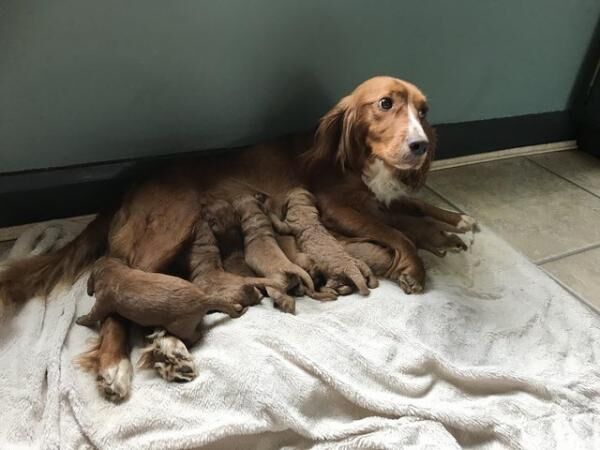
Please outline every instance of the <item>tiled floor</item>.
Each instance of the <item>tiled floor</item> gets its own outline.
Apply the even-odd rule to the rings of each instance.
[[[496,232],[575,295],[600,310],[600,160],[576,151],[565,151],[529,157],[521,157],[434,171],[430,176],[424,199],[442,206],[447,203],[473,216],[481,223]],[[23,231],[23,227],[0,229],[0,255],[11,246],[11,241]],[[70,220],[81,227],[90,220],[89,216]]]
[[[575,295],[600,310],[600,160],[578,151],[566,151],[528,157],[521,157],[436,171],[430,175],[428,186],[451,204],[474,217],[497,233]]]

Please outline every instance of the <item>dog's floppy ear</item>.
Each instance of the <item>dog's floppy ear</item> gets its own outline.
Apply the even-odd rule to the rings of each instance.
[[[352,96],[346,96],[339,101],[337,105],[328,112],[320,121],[314,137],[314,142],[312,148],[305,155],[305,163],[310,171],[310,169],[328,162],[340,165],[342,171],[353,165],[356,148],[356,144],[354,136],[354,130],[356,118],[356,112],[352,100]]]

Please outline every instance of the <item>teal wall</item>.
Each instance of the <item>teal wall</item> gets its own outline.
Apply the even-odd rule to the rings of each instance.
[[[194,0],[102,0],[3,0],[0,4],[0,172],[101,161],[244,144],[289,131],[309,128],[331,103],[363,79],[378,74],[389,74],[415,81],[430,97],[432,122],[447,123],[564,110],[600,10],[599,0],[412,0]]]

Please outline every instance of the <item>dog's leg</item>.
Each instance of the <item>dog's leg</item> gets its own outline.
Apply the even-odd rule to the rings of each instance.
[[[443,209],[430,204],[420,199],[410,197],[405,197],[394,202],[390,206],[391,212],[397,212],[401,214],[415,215],[419,216],[430,217],[435,220],[450,225],[452,228],[444,230],[454,232],[463,233],[476,230],[476,220],[470,216],[460,213]]]
[[[362,213],[350,207],[342,206],[324,197],[322,201],[322,217],[328,228],[331,228],[338,232],[348,236],[366,238],[380,243],[397,251],[399,256],[397,263],[386,276],[400,285],[406,294],[422,292],[424,287],[425,271],[422,260],[418,256],[415,245],[399,230],[380,221],[374,216]]]
[[[114,219],[109,236],[109,256],[118,258],[126,262],[129,266],[149,272],[159,272],[170,264],[190,236],[198,213],[197,199],[194,192],[183,189],[176,185],[155,183],[143,186],[128,197]],[[128,353],[126,325],[124,321],[118,321],[110,315],[101,327],[101,344],[97,350],[98,362],[98,377],[103,379],[102,385],[109,386],[105,391],[105,395],[110,398],[113,390],[121,398],[126,396],[130,388],[132,371]],[[186,372],[186,377],[190,378],[190,371],[182,367],[189,365],[194,366],[183,342],[171,336],[162,336],[160,346],[169,357],[167,363],[173,366],[175,372]],[[191,378],[195,377],[195,367],[191,372]]]
[[[133,372],[131,363],[129,359],[129,350],[127,342],[127,332],[125,320],[110,315],[104,321],[101,327],[99,337],[92,347],[85,353],[79,356],[76,361],[83,369],[95,372],[97,375],[96,380],[99,391],[109,400],[116,402],[123,401],[129,394]]]
[[[417,247],[428,251],[438,256],[443,257],[447,251],[456,252],[467,250],[467,246],[460,237],[455,234],[456,230],[454,226],[448,224],[428,217],[422,217],[394,214],[392,218],[392,222],[393,226],[401,230],[414,242]]]

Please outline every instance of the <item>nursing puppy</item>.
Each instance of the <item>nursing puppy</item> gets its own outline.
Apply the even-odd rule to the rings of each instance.
[[[314,292],[314,284],[309,274],[303,269],[288,259],[277,243],[271,222],[263,210],[263,202],[259,201],[256,195],[240,195],[233,201],[233,207],[240,219],[244,242],[244,257],[247,264],[254,272],[281,282],[284,288],[280,290],[267,288],[267,293],[279,307],[289,312],[293,312],[295,308],[295,300],[284,293],[304,285],[310,292]],[[282,300],[286,303],[281,305]]]
[[[240,219],[230,202],[220,199],[214,198],[203,207],[204,217],[209,224],[217,239],[225,271],[246,277],[254,277],[255,273],[246,262],[244,254],[244,237],[242,233]],[[268,295],[274,299],[277,305],[283,303],[288,304],[295,301],[286,294],[287,284],[280,275],[276,274],[274,279],[279,280],[278,285],[267,284]],[[301,283],[292,288],[292,294],[300,296],[305,295],[317,300],[335,300],[338,294],[334,291],[324,292],[317,292]],[[292,259],[282,245],[286,245],[284,236],[275,234],[276,241],[290,261],[307,271],[313,279],[312,264],[309,264],[310,258],[306,255],[294,253]],[[266,212],[267,204],[272,205],[272,198],[263,193],[255,193],[254,197],[260,205],[260,211],[254,210],[257,214],[261,215]],[[263,242],[267,245],[262,249],[266,252],[275,252],[276,258],[280,256],[278,251],[274,250],[272,240],[263,238]],[[260,247],[256,246],[254,251],[259,251]],[[273,272],[270,268],[264,269]],[[248,239],[253,240],[252,235]]]
[[[319,215],[314,196],[304,188],[295,188],[288,193],[284,206],[282,219],[272,212],[270,216],[274,229],[280,234],[290,234],[294,236],[302,257],[310,260],[311,270],[323,276],[326,281],[325,289],[338,290],[341,280],[336,277],[338,273],[343,273],[348,267],[353,268],[348,272],[348,276],[362,295],[368,295],[369,289],[378,286],[377,280],[366,263],[349,255],[344,248],[325,228],[320,222]]]
[[[276,288],[280,286],[278,282],[270,279],[251,276],[242,276],[229,272],[224,269],[217,240],[208,222],[202,220],[197,223],[194,233],[194,240],[189,250],[184,257],[188,272],[189,280],[193,283],[206,289],[218,290],[222,296],[230,301],[245,304],[257,304],[262,296],[260,290],[264,290],[267,286]],[[203,213],[203,217],[212,217],[209,211]]]
[[[226,313],[231,317],[239,317],[248,305],[242,303],[242,299],[227,298],[218,289],[195,285],[173,276],[161,274],[152,274],[139,270],[130,268],[117,259],[105,257],[98,260],[88,280],[88,295],[95,295],[96,301],[89,313],[76,319],[77,324],[92,327],[110,315],[115,313],[142,326],[153,327],[163,327],[170,333],[185,341],[189,345],[194,344],[201,336],[199,325],[207,311],[218,311]],[[146,277],[160,277],[163,283],[159,284],[147,283]]]
[[[341,245],[343,245],[346,252],[353,257],[365,262],[375,276],[385,278],[390,271],[394,268],[398,260],[397,252],[392,249],[367,240],[356,238],[351,238],[340,235],[334,235]],[[330,280],[321,280],[318,272],[318,268],[313,259],[299,249],[295,237],[291,235],[277,235],[277,241],[280,246],[286,255],[291,261],[305,269],[311,276],[315,280],[319,280],[321,284],[325,284],[329,281],[327,288],[320,288],[326,291],[331,287],[335,288],[335,291],[344,294],[349,294],[353,292],[352,287],[341,283],[334,283]]]
[[[255,273],[245,260],[244,251],[244,238],[242,231],[240,217],[229,201],[213,197],[203,205],[203,214],[218,242],[218,247],[223,263],[223,270],[228,273],[240,277],[257,277]],[[284,312],[294,313],[295,307],[295,300],[286,293],[290,283],[287,276],[283,276],[279,274],[271,275],[262,279],[270,281],[263,283],[263,290],[273,301],[274,305]],[[261,205],[265,196],[255,193],[254,196]],[[260,251],[259,246],[255,244],[254,251]],[[267,246],[263,250],[268,252],[271,246]],[[262,273],[269,273],[266,267]],[[296,286],[303,286],[300,282]]]

